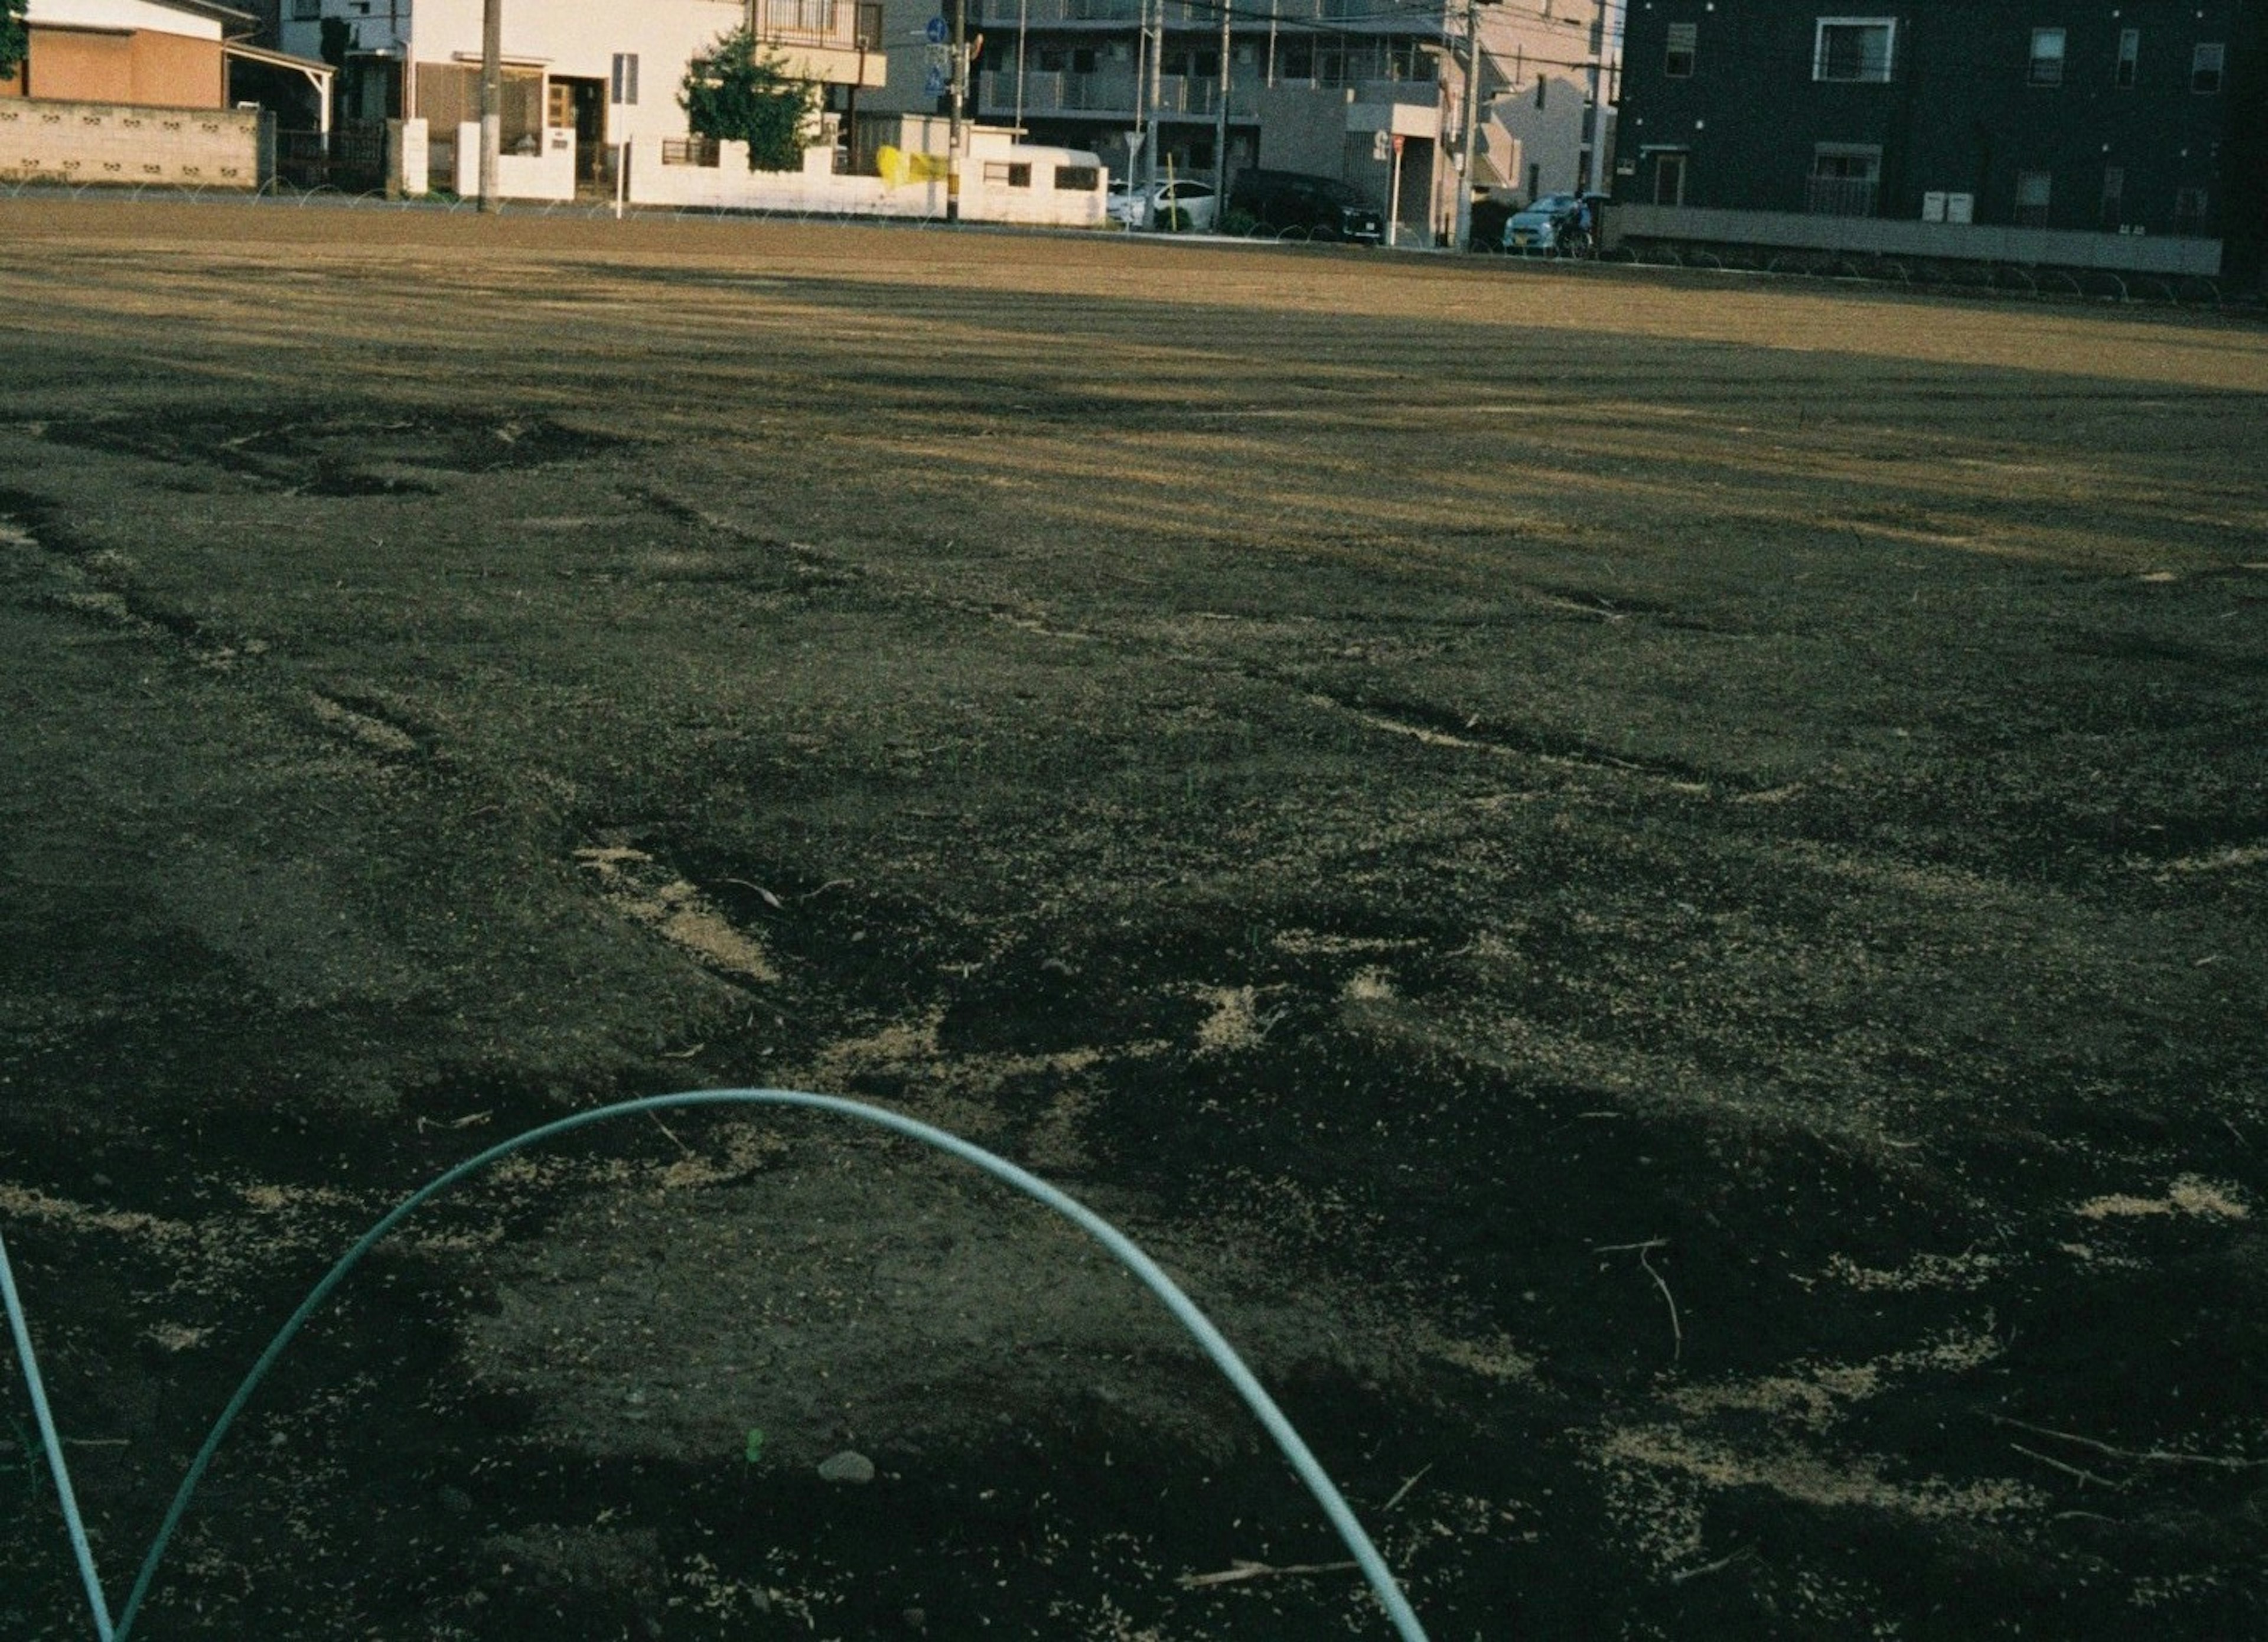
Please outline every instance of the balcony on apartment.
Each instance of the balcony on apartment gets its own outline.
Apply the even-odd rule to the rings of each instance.
[[[884,37],[884,8],[879,0],[762,0],[757,11],[757,35],[760,44],[776,48],[787,61],[791,74],[822,83],[880,87],[887,83],[887,62]]]
[[[1421,5],[1403,9],[1378,4],[1378,0],[1248,0],[1233,10],[1231,25],[1240,34],[1327,25],[1339,32],[1440,34],[1443,7]],[[1145,20],[1145,0],[976,0],[970,16],[990,30],[1015,29],[1020,22],[1027,30],[1132,31]],[[1165,0],[1146,9],[1152,19],[1161,9],[1165,28],[1218,31],[1221,18],[1219,6],[1183,0]]]
[[[1071,114],[1133,121],[1137,96],[1135,78],[1130,68],[1090,72],[1026,70],[1020,105],[1027,117]],[[1167,117],[1213,118],[1219,105],[1218,78],[1167,75],[1160,77],[1152,112]],[[1010,113],[1019,106],[1017,76],[1012,69],[979,75],[980,107],[986,114]],[[1248,79],[1233,78],[1227,111],[1233,119],[1258,118],[1260,86]]]

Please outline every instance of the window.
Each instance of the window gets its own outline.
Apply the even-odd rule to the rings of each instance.
[[[1031,168],[1029,163],[992,161],[987,160],[984,165],[983,180],[988,186],[1027,188],[1031,187]]]
[[[322,11],[321,0],[293,0],[292,19],[301,21],[320,19]]]
[[[1876,208],[1881,165],[1881,148],[1869,145],[1824,144],[1817,145],[1808,181],[1807,210],[1813,214],[1858,217],[1874,216]]]
[[[1830,18],[1819,19],[1816,26],[1814,78],[1822,81],[1888,83],[1892,77],[1895,19]]]
[[[2178,236],[2191,237],[2203,236],[2207,231],[2208,200],[2206,191],[2201,188],[2183,188],[2176,190],[2175,206],[2173,232]]]
[[[2132,90],[2135,85],[2138,68],[2140,30],[2130,28],[2121,31],[2114,75],[2115,89]]]
[[[2066,33],[2063,28],[2036,28],[2032,31],[2028,82],[2034,85],[2050,86],[2061,85],[2064,76]]]
[[[2201,44],[2196,46],[2193,54],[2191,77],[2191,90],[2198,94],[2216,94],[2221,90],[2225,64],[2225,46],[2220,44]]]
[[[1668,25],[1667,54],[1664,71],[1667,77],[1690,77],[1694,71],[1697,41],[1697,26],[1695,22]]]
[[[2017,226],[2040,228],[2047,226],[2051,191],[2051,173],[2044,171],[2023,171],[2017,174],[2015,222]]]
[[[2105,167],[2103,173],[2100,225],[2104,232],[2116,232],[2123,227],[2123,201],[2124,173],[2123,167]]]
[[[1056,190],[1092,193],[1101,188],[1101,173],[1095,166],[1057,166],[1055,170],[1053,185]]]

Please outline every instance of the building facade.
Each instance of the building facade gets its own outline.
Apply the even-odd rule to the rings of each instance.
[[[611,152],[628,139],[684,137],[688,129],[677,97],[688,65],[721,37],[744,26],[784,58],[791,73],[820,85],[831,111],[852,108],[861,90],[884,84],[881,5],[873,0],[516,0],[504,10],[504,143],[507,152],[545,145],[549,133],[571,132],[577,177],[587,181],[602,175]],[[329,58],[340,65],[340,117],[350,126],[409,118],[425,120],[439,149],[462,123],[479,120],[483,0],[282,0],[278,29],[283,51]]]
[[[2036,247],[2040,261],[2111,269],[2164,263],[2168,250],[2117,242],[2172,238],[2226,247],[2218,259],[2201,246],[2180,265],[2257,279],[2268,180],[2263,143],[2268,89],[2261,81],[2264,5],[2254,0],[1911,0],[1876,11],[1803,0],[1631,0],[1625,38],[1616,195],[1624,219],[1675,238],[1679,211],[1812,219],[1818,243],[1842,243],[1850,218],[1935,225],[1949,232],[1909,240],[1917,247],[1988,244],[1968,228],[2010,230],[1988,242]]]
[[[228,106],[227,42],[232,36],[248,33],[254,20],[247,13],[193,0],[32,0],[26,13],[28,52],[12,75],[0,78],[0,95],[130,106],[218,109]]]
[[[1456,0],[1379,4],[1371,0],[1228,0],[1226,134],[1229,177],[1250,165],[1326,175],[1355,184],[1383,210],[1397,205],[1403,244],[1439,242],[1454,223],[1468,67],[1467,6]],[[973,49],[971,114],[984,123],[1027,131],[1033,141],[1094,150],[1120,173],[1145,168],[1211,180],[1221,132],[1223,7],[1212,0],[970,0],[965,27]],[[1604,9],[1600,0],[1494,0],[1473,8],[1483,49],[1474,180],[1476,193],[1519,196],[1574,187],[1585,160],[1590,84]],[[894,55],[888,89],[870,107],[940,109],[951,55],[924,41],[951,22],[950,0],[893,0],[888,35]]]

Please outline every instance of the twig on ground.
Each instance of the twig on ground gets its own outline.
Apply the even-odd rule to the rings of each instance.
[[[1393,1510],[1411,1491],[1416,1485],[1432,1468],[1432,1462],[1429,1462],[1405,1480],[1391,1497],[1379,1508],[1381,1515]]]
[[[688,1146],[657,1116],[649,1110],[648,1116],[656,1127],[677,1146],[685,1158],[690,1160],[697,1159],[697,1154]]]
[[[2087,1469],[2066,1463],[2013,1441],[2009,1446],[2014,1451],[2049,1467],[2075,1478],[2083,1484],[2092,1484],[2115,1491],[2122,1487],[2124,1484],[2108,1479]]]
[[[1668,1307],[1673,1336],[1673,1363],[1682,1360],[1683,1333],[1677,1306],[1673,1294],[1662,1276],[1651,1263],[1648,1255],[1651,1250],[1668,1247],[1668,1239],[1654,1238],[1638,1242],[1595,1247],[1594,1253],[1635,1252],[1641,1264],[1661,1293]]]
[[[2158,1449],[2139,1451],[2119,1447],[2086,1436],[2051,1428],[1997,1413],[1987,1416],[1994,1424],[2067,1442],[2108,1456],[2137,1462],[2200,1465],[2217,1469],[2236,1470],[2268,1468],[2268,1460],[2229,1456],[2193,1454]]]
[[[1718,1560],[1694,1567],[1673,1572],[1668,1577],[1671,1584],[1680,1584],[1721,1572],[1754,1554],[1754,1546],[1739,1546]]]
[[[1359,1565],[1352,1561],[1322,1564],[1273,1565],[1236,1558],[1228,1570],[1203,1574],[1183,1574],[1175,1582],[1186,1589],[1196,1589],[1242,1582],[1266,1577],[1321,1574],[1357,1571]]]

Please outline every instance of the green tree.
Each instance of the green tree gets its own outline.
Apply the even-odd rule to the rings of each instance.
[[[678,98],[695,135],[747,143],[750,170],[787,171],[799,169],[806,133],[818,106],[818,86],[789,75],[784,59],[771,50],[760,50],[755,36],[744,26],[722,35],[689,64]]]
[[[27,0],[0,0],[0,76],[11,76],[27,54],[28,41],[25,21]]]

